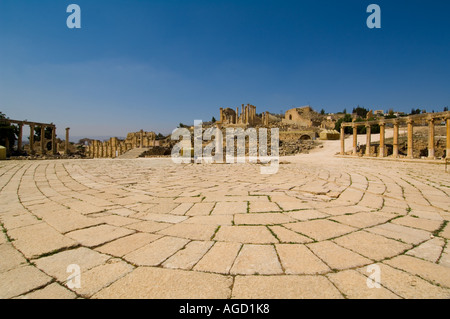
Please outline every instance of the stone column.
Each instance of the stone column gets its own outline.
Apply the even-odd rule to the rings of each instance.
[[[340,133],[341,149],[340,155],[341,153],[341,155],[345,155],[345,127],[341,126]]]
[[[91,146],[90,153],[91,151],[90,156],[91,158],[95,158],[96,153],[95,142],[96,141],[91,141],[90,144]]]
[[[379,124],[380,128],[380,140],[379,153],[379,157],[385,157],[385,124],[386,123],[382,122]]]
[[[109,147],[110,157],[113,158],[115,157],[114,148],[114,140],[112,137],[109,143]]]
[[[353,129],[353,155],[356,156],[357,154],[357,127],[355,123],[354,122],[352,127]]]
[[[66,155],[69,154],[69,134],[70,128],[66,128],[66,132],[65,147],[65,153]]]
[[[408,119],[407,124],[408,131],[407,144],[407,157],[409,158],[413,158],[413,123],[412,119]]]
[[[265,113],[263,112],[261,116],[261,124],[264,125],[265,125]]]
[[[269,124],[269,112],[267,111],[265,115],[265,122],[267,123],[265,123],[267,127]]]
[[[46,150],[45,149],[45,126],[41,126],[41,136],[40,145],[41,151],[41,155],[44,155]]]
[[[255,112],[255,106],[252,105],[251,108],[251,122],[252,126],[254,124]]]
[[[30,136],[29,140],[30,146],[30,154],[34,155],[35,151],[34,150],[34,129],[35,129],[34,125],[30,125]]]
[[[365,154],[366,156],[370,156],[371,140],[371,129],[370,125],[366,125],[366,147]]]
[[[52,142],[51,140],[52,146],[52,154],[55,155],[57,154],[56,136],[56,128],[54,125],[52,128]]]
[[[238,124],[239,118],[239,107],[236,107],[236,113],[235,120],[235,124]]]
[[[393,131],[393,157],[396,158],[398,157],[398,147],[399,129],[399,122],[397,121],[394,122]]]
[[[446,119],[446,158],[449,159],[450,159],[450,117]]]
[[[428,138],[428,158],[431,159],[435,159],[435,130],[434,119],[432,118],[428,120],[429,129]]]
[[[23,131],[23,124],[21,123],[17,126],[19,126],[18,143],[17,149],[19,153],[20,152],[22,151],[22,147]]]
[[[140,135],[140,148],[143,148],[143,142],[144,136],[143,131],[141,128]]]
[[[245,124],[249,124],[249,106],[248,104],[245,108]]]
[[[224,120],[223,115],[223,108],[220,108],[220,121],[222,124]]]

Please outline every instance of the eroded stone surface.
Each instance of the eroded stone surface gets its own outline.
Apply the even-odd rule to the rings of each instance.
[[[448,178],[438,165],[334,158],[326,146],[320,153],[288,158],[275,175],[260,175],[260,165],[247,164],[231,165],[176,165],[169,159],[160,159],[15,162],[5,162],[0,169],[0,200],[2,207],[0,214],[0,274],[3,283],[0,292],[5,298],[73,298],[77,297],[122,298],[135,296],[141,298],[188,298],[192,297],[231,298],[449,298],[450,283],[447,274],[450,266],[449,235],[450,207]],[[381,267],[381,290],[367,290],[364,280],[369,274],[365,269],[373,263]],[[69,275],[66,268],[72,264],[79,265],[85,285],[72,291],[65,285]],[[12,281],[11,287],[3,285]]]

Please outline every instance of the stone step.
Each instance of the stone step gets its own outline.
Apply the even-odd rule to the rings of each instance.
[[[133,149],[132,149],[118,157],[118,159],[133,159],[138,158],[144,153],[150,150],[150,148],[135,148]]]

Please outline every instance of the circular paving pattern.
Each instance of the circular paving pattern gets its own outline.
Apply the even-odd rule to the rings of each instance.
[[[449,213],[450,180],[442,165],[300,156],[284,159],[276,175],[260,175],[260,165],[194,164],[176,165],[169,159],[37,161],[33,162],[11,161],[1,163],[0,172],[0,219],[3,232],[0,236],[0,298],[92,298],[450,298],[450,251],[447,242],[450,238]],[[72,287],[68,265],[77,265],[81,271],[80,287]],[[380,289],[369,288],[367,280],[371,278],[374,263],[381,274]]]

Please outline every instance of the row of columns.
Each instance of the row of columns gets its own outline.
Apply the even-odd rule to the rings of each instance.
[[[136,148],[141,148],[153,146],[154,148],[156,145],[156,138],[152,137],[145,136],[144,131],[142,130],[139,132],[134,134],[134,136],[124,141],[122,141],[115,137],[103,142],[98,140],[91,141],[88,147],[89,156],[93,158],[115,158],[120,156],[130,150]]]
[[[262,115],[262,125],[268,126],[269,124],[269,112],[265,111],[267,112],[263,112]]]
[[[241,106],[242,108],[240,113],[239,111],[239,107],[236,108],[235,115],[234,119],[227,119],[223,108],[220,108],[220,118],[219,122],[225,124],[240,124],[255,125],[257,117],[256,112],[256,106],[248,104],[246,105],[242,104]],[[268,125],[269,119],[268,112],[263,112],[261,121],[263,125]]]
[[[435,159],[435,124],[436,118],[431,117],[427,119],[428,125],[428,159]],[[413,118],[409,118],[406,120],[407,128],[407,158],[413,158],[413,138],[414,122]],[[399,129],[400,121],[396,119],[393,123],[393,158],[399,158]],[[379,157],[385,157],[387,154],[385,144],[385,132],[386,122],[381,120],[381,121],[377,123],[380,127],[380,138]],[[446,123],[446,158],[450,159],[450,116],[445,119]],[[366,132],[366,147],[365,156],[371,156],[370,152],[371,142],[371,125],[366,123],[365,122]],[[357,156],[357,129],[358,125],[354,122],[352,123],[353,135],[353,148],[352,155]],[[345,126],[342,124],[340,137],[341,141],[341,155],[345,155]]]
[[[56,132],[56,126],[52,124],[43,124],[23,122],[11,120],[11,122],[17,124],[19,130],[18,135],[18,139],[17,150],[21,152],[23,145],[23,126],[28,124],[30,129],[29,142],[29,149],[31,154],[33,155],[36,153],[35,148],[35,141],[34,137],[35,133],[35,128],[39,126],[41,131],[40,142],[40,154],[46,154],[45,133],[45,129],[50,126],[52,130],[51,137],[51,141],[52,147],[51,152],[53,155],[57,155]],[[69,132],[70,128],[66,128],[66,139],[65,152],[67,155],[69,148]]]

